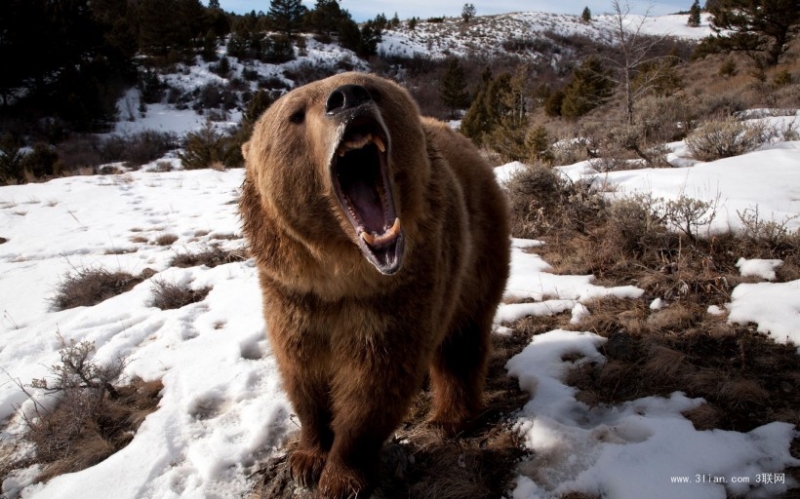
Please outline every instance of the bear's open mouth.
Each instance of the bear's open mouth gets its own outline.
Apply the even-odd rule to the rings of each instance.
[[[401,266],[404,241],[401,223],[396,211],[388,169],[388,135],[382,125],[371,116],[364,116],[351,122],[345,129],[331,161],[331,174],[336,195],[348,219],[354,227],[358,239],[357,244],[366,258],[382,273],[388,275],[395,273]]]

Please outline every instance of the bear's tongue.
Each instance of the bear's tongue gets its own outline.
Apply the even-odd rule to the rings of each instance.
[[[345,208],[349,211],[359,236],[369,245],[375,247],[391,242],[399,232],[399,224],[394,214],[393,201],[386,185],[380,156],[385,148],[378,144],[372,142],[371,136],[364,137],[354,134],[349,134],[341,147],[347,149],[344,154],[340,154],[336,164],[336,174],[343,198]],[[348,146],[353,143],[363,146],[353,150]],[[367,140],[366,145],[362,142]]]
[[[357,218],[364,224],[366,230],[373,232],[382,231],[385,221],[383,203],[378,189],[380,172],[363,172],[353,171],[358,167],[349,169],[340,173],[340,180],[343,192],[348,199],[356,213]]]

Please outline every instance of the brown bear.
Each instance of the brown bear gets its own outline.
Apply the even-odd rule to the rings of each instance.
[[[345,73],[303,86],[281,97],[259,118],[249,142],[242,147],[247,166],[240,203],[244,233],[257,265],[269,338],[289,397],[302,426],[297,449],[288,457],[292,476],[302,486],[317,487],[320,498],[365,497],[376,474],[381,446],[406,415],[412,400],[428,375],[434,403],[430,423],[453,433],[462,430],[480,414],[492,322],[509,273],[510,244],[507,202],[490,168],[469,141],[438,121],[420,117],[417,106],[402,86],[368,74]]]

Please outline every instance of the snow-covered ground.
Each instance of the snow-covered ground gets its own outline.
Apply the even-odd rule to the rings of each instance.
[[[24,429],[14,411],[31,411],[33,405],[10,379],[26,382],[49,375],[48,367],[58,362],[59,334],[67,340],[95,342],[95,363],[106,363],[122,355],[126,360],[125,376],[164,380],[163,396],[158,409],[147,418],[130,445],[93,468],[53,479],[48,484],[26,485],[38,470],[30,469],[12,475],[3,486],[10,497],[22,487],[22,497],[233,497],[247,491],[250,466],[274,452],[296,426],[281,388],[263,326],[257,278],[251,261],[214,267],[169,268],[169,260],[178,253],[198,252],[215,242],[234,249],[243,243],[229,237],[240,232],[235,202],[242,170],[151,172],[145,170],[119,175],[62,178],[45,183],[0,187],[0,236],[9,240],[0,246],[0,364],[8,377],[0,386],[0,418],[14,416],[0,437],[8,444]],[[564,385],[565,352],[581,352],[585,362],[604,362],[597,349],[605,340],[589,333],[554,331],[537,337],[507,368],[533,396],[517,422],[536,458],[522,467],[514,498],[552,497],[570,489],[616,497],[722,497],[754,488],[768,495],[784,489],[785,483],[763,486],[756,481],[768,476],[779,477],[784,467],[800,465],[788,452],[794,430],[787,424],[773,423],[744,434],[725,431],[698,431],[680,414],[702,402],[677,393],[666,399],[654,397],[592,410],[575,400],[574,389]],[[790,142],[739,157],[682,168],[609,173],[607,179],[625,191],[642,187],[662,195],[721,195],[721,215],[760,203],[760,214],[780,218],[800,211],[800,143]],[[592,277],[551,275],[549,264],[524,249],[539,242],[514,240],[511,278],[505,295],[512,302],[530,298],[536,302],[503,304],[497,314],[498,334],[508,332],[499,323],[520,317],[572,310],[574,316],[587,313],[581,302],[605,294],[636,298],[642,291],[634,287],[606,288],[594,284]],[[800,341],[796,334],[800,308],[799,282],[742,284],[732,292],[729,321],[754,322],[778,341]],[[91,307],[52,311],[48,302],[63,275],[80,268],[101,268],[138,274],[148,267],[158,272],[128,292]],[[202,302],[165,312],[150,305],[154,279],[213,289]],[[742,269],[761,274],[778,263],[742,263]],[[155,240],[164,233],[178,236],[172,246],[158,246]],[[729,477],[727,485],[694,480],[698,477]],[[591,174],[585,164],[564,169]],[[733,483],[740,477],[748,477],[749,484]],[[502,176],[518,164],[497,171]]]

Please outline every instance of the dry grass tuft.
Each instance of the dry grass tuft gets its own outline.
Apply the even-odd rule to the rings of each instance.
[[[201,301],[207,296],[212,287],[205,287],[195,290],[189,287],[167,282],[163,280],[153,280],[153,294],[152,305],[162,310],[178,309],[193,303]]]
[[[159,246],[169,246],[179,239],[179,237],[173,234],[166,233],[161,235],[160,235],[155,239],[154,243]]]
[[[113,272],[103,269],[78,268],[72,273],[65,275],[58,287],[56,294],[51,300],[52,307],[56,310],[62,310],[82,306],[93,306],[107,299],[125,292],[131,289],[144,279],[140,276],[134,276],[125,272]]]
[[[243,261],[247,259],[246,250],[242,249],[226,250],[217,245],[213,245],[203,251],[198,253],[187,253],[179,254],[170,261],[170,266],[184,268],[204,265],[211,268],[225,264]]]

